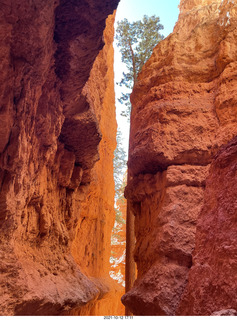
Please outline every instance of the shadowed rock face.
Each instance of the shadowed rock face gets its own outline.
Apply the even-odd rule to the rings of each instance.
[[[205,181],[209,171],[209,166],[218,149],[237,135],[237,111],[236,97],[237,79],[236,75],[237,63],[236,45],[237,9],[234,1],[220,1],[183,0],[180,4],[180,16],[173,33],[164,40],[155,48],[151,57],[142,69],[131,97],[132,105],[130,147],[128,164],[131,174],[126,190],[126,196],[133,204],[132,212],[135,212],[136,249],[134,254],[138,270],[138,277],[133,288],[121,300],[136,315],[175,315],[180,309],[180,314],[207,314],[224,309],[236,309],[233,303],[217,303],[217,309],[212,306],[209,310],[200,308],[206,298],[199,297],[202,293],[201,289],[194,290],[195,285],[202,277],[200,272],[195,276],[194,266],[187,304],[192,306],[178,309],[188,282],[189,271],[192,264],[192,255],[195,244],[196,224],[205,198]],[[220,271],[224,276],[218,285],[218,290],[222,290],[224,283],[225,266],[212,269],[214,277],[218,278]],[[236,284],[231,294],[236,297]],[[192,288],[196,295],[194,301],[190,302],[193,296]],[[212,299],[214,287],[212,287],[209,298]],[[205,249],[198,248],[198,253]],[[232,183],[234,178],[232,173]],[[224,241],[224,236],[220,241]]]
[[[107,271],[110,233],[113,223],[113,189],[112,162],[116,130],[113,87],[113,16],[107,21],[107,31],[103,34],[107,17],[117,6],[118,0],[102,1],[88,0],[50,1],[46,0],[26,1],[2,1],[0,17],[1,66],[0,85],[1,93],[0,116],[0,225],[1,229],[0,262],[1,275],[0,286],[0,315],[53,315],[66,314],[73,310],[79,310],[89,302],[93,303],[109,291],[110,284],[97,280],[93,281],[87,277],[104,278]],[[107,183],[112,192],[98,195],[99,201],[95,204],[93,224],[88,222],[86,205],[90,184],[96,184],[98,174],[102,175],[106,170],[107,180],[99,182],[98,186]],[[88,245],[87,256],[84,251],[79,254],[72,250],[73,242],[78,242],[85,226],[92,228],[84,242],[84,246]],[[93,227],[98,230],[98,226],[109,235],[98,240],[99,246],[108,248],[104,252],[95,247]],[[79,266],[91,262],[91,254],[100,255],[100,263],[94,266],[93,275]],[[104,45],[105,40],[106,44],[100,56],[101,67],[93,78],[90,74],[95,60]],[[96,163],[103,154],[105,148],[107,150],[106,169],[100,164],[94,169]],[[110,124],[106,130],[103,118],[108,113]],[[101,222],[106,220],[106,228]],[[100,212],[99,207],[106,208]],[[101,140],[103,150],[99,145]]]
[[[198,220],[196,235],[196,244],[193,256],[193,265],[189,274],[189,282],[187,287],[178,312],[185,315],[211,315],[236,315],[237,305],[236,299],[237,289],[236,285],[237,281],[237,275],[236,271],[237,263],[236,259],[237,253],[237,229],[236,227],[237,205],[236,201],[237,197],[237,136],[232,141],[220,149],[212,163],[207,181],[203,207]]]

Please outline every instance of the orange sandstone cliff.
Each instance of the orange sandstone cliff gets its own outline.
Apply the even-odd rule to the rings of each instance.
[[[105,20],[116,8],[118,0],[97,1],[93,0],[57,0],[52,2],[48,0],[24,1],[1,1],[0,26],[0,52],[1,66],[0,83],[1,93],[0,116],[0,226],[1,230],[0,255],[0,315],[52,315],[75,314],[121,314],[123,308],[110,300],[121,295],[121,289],[108,278],[109,273],[110,235],[114,220],[113,152],[116,145],[116,129],[113,80],[113,16],[108,17],[105,31]]]
[[[157,46],[139,76],[131,97],[132,107],[130,144],[128,165],[132,176],[124,192],[132,206],[132,210],[135,214],[135,227],[136,243],[134,255],[138,271],[138,277],[133,287],[121,300],[135,315],[207,315],[224,310],[237,310],[236,301],[236,252],[236,216],[237,212],[236,201],[236,139],[218,152],[219,148],[227,143],[237,135],[237,41],[237,9],[236,2],[231,0],[181,0],[179,19],[172,34]],[[197,245],[192,259],[196,238]]]

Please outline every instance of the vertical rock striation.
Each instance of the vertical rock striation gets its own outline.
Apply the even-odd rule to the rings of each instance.
[[[136,246],[134,254],[138,269],[138,277],[133,288],[121,300],[136,315],[175,315],[178,311],[182,296],[187,285],[189,271],[192,264],[192,254],[195,244],[196,224],[203,204],[206,180],[211,162],[218,149],[237,135],[237,110],[236,106],[237,66],[236,41],[237,31],[237,9],[234,1],[190,0],[182,0],[180,4],[180,16],[173,33],[155,48],[151,57],[142,69],[131,97],[132,104],[129,167],[131,174],[126,190],[126,196],[133,204],[135,219]],[[230,305],[221,307],[220,302],[218,310],[211,308],[211,312],[234,307]],[[194,314],[202,314],[200,307],[196,307]],[[195,287],[195,279],[193,278],[191,289]],[[187,315],[191,309],[185,308]],[[199,303],[197,298],[195,305]]]
[[[103,279],[109,267],[109,248],[104,250],[110,243],[110,234],[114,219],[113,206],[113,190],[112,161],[116,128],[113,89],[113,52],[112,48],[113,30],[113,17],[109,17],[107,30],[103,35],[106,17],[117,7],[118,0],[95,1],[93,0],[17,1],[2,1],[0,16],[1,67],[0,86],[1,90],[0,121],[0,265],[1,315],[52,315],[67,314],[75,310],[79,313],[82,306],[93,303],[107,293],[110,289]],[[76,248],[80,242],[81,252]]]
[[[111,279],[109,275],[110,270],[111,240],[111,232],[114,225],[115,215],[114,205],[115,189],[113,175],[113,165],[114,151],[116,147],[116,132],[117,128],[115,111],[114,78],[113,66],[114,58],[113,42],[114,30],[114,16],[110,16],[107,20],[104,34],[105,46],[96,59],[88,81],[84,89],[89,99],[90,105],[94,105],[94,111],[97,117],[102,137],[99,147],[99,152],[100,160],[96,163],[91,171],[91,180],[86,197],[82,204],[75,238],[72,245],[72,252],[75,259],[84,272],[88,276],[93,277],[96,283],[101,289],[101,299],[90,305],[83,308],[80,312],[81,315],[124,315],[124,308],[121,302],[121,297],[124,292],[123,287]]]

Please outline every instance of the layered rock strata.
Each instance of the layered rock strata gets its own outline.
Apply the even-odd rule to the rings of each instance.
[[[237,34],[237,9],[234,1],[190,0],[182,0],[180,4],[180,16],[173,33],[155,48],[151,57],[142,69],[131,97],[132,107],[129,159],[128,164],[131,176],[126,189],[126,196],[131,203],[135,218],[136,247],[134,255],[138,270],[138,277],[133,288],[123,298],[123,303],[136,315],[176,315],[188,281],[189,270],[192,265],[192,255],[195,244],[196,225],[205,197],[205,186],[210,164],[218,149],[237,135],[237,110],[236,106],[237,70],[236,38]],[[230,304],[221,306],[220,302],[217,309],[211,308],[210,313],[224,309],[236,309]],[[193,314],[203,314],[200,304],[197,297]],[[200,279],[196,279],[193,273],[191,290]],[[214,271],[226,273],[221,266]],[[186,315],[192,310],[187,308]],[[201,294],[201,288],[196,294]],[[214,277],[220,276],[216,272]]]
[[[118,0],[96,1],[92,0],[48,1],[16,1],[1,2],[0,24],[1,60],[0,153],[0,225],[1,229],[0,262],[1,275],[0,286],[1,293],[0,304],[0,315],[58,315],[73,312],[81,313],[81,306],[96,304],[96,300],[112,294],[110,289],[111,285],[105,278],[109,267],[109,252],[110,234],[114,219],[112,162],[116,131],[113,89],[113,17],[109,18],[107,30],[103,35],[106,17],[116,8]],[[96,61],[95,60],[106,41],[106,45]]]

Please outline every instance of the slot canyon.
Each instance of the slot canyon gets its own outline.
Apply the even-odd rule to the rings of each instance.
[[[125,194],[128,205],[127,219],[133,224],[127,232],[127,248],[133,248],[131,266],[136,272],[135,282],[125,291],[123,286],[110,277],[111,235],[115,220],[113,162],[117,131],[114,86],[114,23],[119,0],[2,0],[0,12],[1,71],[0,78],[1,97],[0,114],[0,316],[27,315],[63,316],[125,315],[125,311],[135,315],[237,315],[237,66],[237,4],[235,0],[180,0],[178,20],[172,33],[155,47],[152,55],[143,67],[131,95],[132,110],[131,114],[128,167],[129,173]]]

